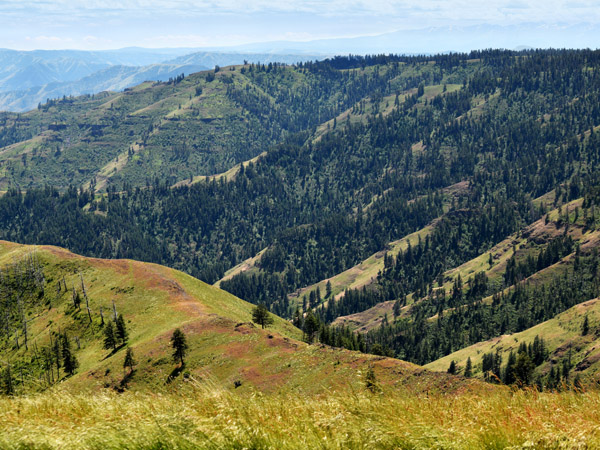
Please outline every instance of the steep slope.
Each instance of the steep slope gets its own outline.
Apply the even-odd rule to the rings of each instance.
[[[592,282],[595,255],[582,246],[578,255],[576,229],[588,234],[597,231],[598,148],[600,51],[505,52],[492,50],[462,55],[404,58],[392,56],[334,58],[324,62],[288,67],[253,65],[213,71],[154,86],[148,83],[121,94],[109,94],[93,113],[104,113],[116,122],[94,132],[110,134],[122,125],[114,105],[126,100],[134,104],[127,120],[155,120],[158,126],[146,129],[146,144],[137,139],[115,156],[102,162],[85,159],[90,168],[95,180],[83,191],[74,187],[61,193],[51,189],[10,189],[0,201],[0,235],[9,240],[62,245],[89,256],[128,257],[167,264],[214,284],[228,273],[234,276],[219,283],[222,288],[253,303],[264,303],[279,315],[314,325],[309,310],[325,325],[386,301],[393,302],[395,319],[371,330],[366,341],[371,350],[425,363],[480,340],[528,328],[598,294]],[[205,155],[199,147],[169,146],[187,136],[186,128],[205,121],[219,139],[246,139],[243,130],[228,136],[219,115],[227,107],[232,121],[243,110],[260,122],[274,145],[261,149],[259,158],[245,164],[225,163],[235,145]],[[438,219],[436,227],[422,239],[366,268],[357,288],[315,310],[313,299],[298,314],[288,295],[341,274]],[[39,133],[27,137],[23,118],[7,114],[3,142],[14,163],[4,174],[28,177],[28,171],[43,169],[36,149],[42,138]],[[538,243],[522,234],[527,226],[542,219],[555,229]],[[211,157],[222,158],[223,170],[206,172],[225,176],[201,178],[203,172],[189,173]],[[443,188],[463,182],[469,189],[446,206]],[[81,108],[78,99],[70,105],[48,105],[52,118]],[[66,133],[70,125],[58,121],[41,134]],[[214,141],[213,137],[190,132],[191,139]],[[543,202],[533,200],[554,189],[556,195]],[[563,206],[558,220],[545,212]],[[381,277],[367,274],[383,262]],[[579,210],[567,204],[584,196]],[[109,193],[100,196],[94,191],[105,186]],[[324,330],[323,343],[334,343]],[[149,174],[159,174],[161,179],[148,180]],[[528,277],[529,286],[517,283]],[[178,178],[185,169],[190,176]],[[165,97],[150,99],[157,92]]]
[[[371,68],[360,69],[350,74],[340,71],[330,73],[285,66],[280,64],[233,66],[181,78],[181,73],[201,69],[203,65],[190,62],[174,62],[139,68],[115,66],[77,82],[73,93],[92,92],[91,86],[118,89],[145,79],[172,77],[167,83],[144,83],[120,93],[54,99],[23,115],[3,114],[0,123],[0,187],[10,184],[29,189],[49,183],[64,188],[70,184],[98,183],[103,188],[109,179],[112,184],[142,186],[155,178],[165,179],[171,184],[198,176],[224,172],[241,162],[251,159],[274,145],[283,143],[289,135],[300,132],[310,133],[314,127],[334,117],[377,89],[387,89],[390,81],[412,83],[397,65],[390,65],[376,71]],[[180,61],[200,61],[204,56],[200,55]],[[43,90],[36,95],[46,95]]]
[[[524,227],[492,247],[486,252],[458,266],[445,271],[440,278],[441,284],[436,284],[435,289],[439,291],[451,292],[459,277],[464,284],[465,289],[469,288],[469,283],[476,274],[485,274],[490,291],[501,291],[505,284],[505,275],[508,263],[516,261],[523,262],[529,257],[536,259],[544,245],[563,235],[570,236],[574,243],[584,244],[584,248],[588,248],[595,243],[595,233],[590,233],[583,222],[574,223],[566,230],[562,223],[562,217],[558,214],[560,210],[556,209],[548,212],[546,217]],[[392,317],[396,298],[379,304],[369,309],[351,315],[338,317],[333,324],[349,326],[354,329],[363,332],[371,330],[380,325],[386,316]],[[419,297],[412,292],[408,294],[408,305],[403,305],[402,312],[403,317],[410,317],[411,303],[429,300]],[[582,199],[577,199],[563,206],[573,211],[582,206]],[[535,201],[539,204],[545,201],[551,202],[554,197],[553,191]],[[420,231],[423,238],[430,234],[432,228],[428,227]],[[389,251],[387,255],[397,256],[398,252]],[[540,277],[533,276],[532,281]],[[383,270],[383,262],[379,269]]]
[[[171,78],[221,66],[241,64],[245,61],[266,64],[275,62],[280,63],[294,64],[299,62],[323,59],[323,55],[300,55],[269,53],[197,52],[192,49],[153,49],[130,48],[110,51],[34,51],[28,52],[0,49],[0,111],[26,112],[51,99],[97,93],[105,90],[118,91],[146,81],[166,81]]]
[[[210,380],[221,387],[273,391],[290,388],[310,392],[363,384],[362,372],[372,365],[382,385],[401,386],[410,382],[414,374],[420,376],[418,383],[409,388],[419,390],[445,385],[450,389],[463,385],[445,376],[430,374],[409,363],[300,342],[301,333],[288,322],[276,317],[273,326],[263,330],[251,323],[251,305],[227,293],[184,274],[161,266],[127,260],[104,260],[82,257],[56,247],[22,246],[2,241],[0,245],[1,287],[6,299],[2,306],[1,348],[4,390],[7,376],[12,379],[13,389],[19,392],[38,391],[62,381],[73,389],[109,387],[159,390],[189,378]],[[114,349],[103,349],[104,331],[113,321],[114,312],[124,318],[129,337],[127,345],[119,345]],[[68,376],[64,365],[57,369],[53,345],[62,340],[65,333],[80,365],[73,376]],[[173,362],[169,340],[175,328],[180,328],[187,337],[189,349],[184,368]],[[137,362],[132,373],[123,369],[125,347],[131,347]]]
[[[547,355],[544,360],[535,370],[535,376],[541,377],[548,376],[552,366],[563,368],[566,361],[571,372],[570,377],[580,376],[585,382],[598,382],[600,367],[600,344],[598,344],[600,315],[600,299],[593,299],[575,306],[551,319],[519,333],[504,335],[478,343],[450,354],[426,365],[429,369],[437,371],[446,371],[453,360],[457,364],[459,372],[464,370],[467,359],[471,359],[474,376],[483,378],[482,365],[483,356],[490,353],[499,354],[504,362],[508,361],[511,352],[516,354],[523,343],[528,345],[533,343],[537,337],[544,340],[547,350]],[[587,317],[589,329],[584,336],[582,330]]]

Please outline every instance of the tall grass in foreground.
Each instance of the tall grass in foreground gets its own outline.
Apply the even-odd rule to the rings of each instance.
[[[376,394],[368,393],[328,393],[313,397],[290,394],[263,395],[258,393],[237,394],[212,387],[195,386],[168,394],[106,392],[90,395],[75,395],[59,391],[28,397],[0,400],[0,449],[51,448],[129,449],[134,448],[166,449],[225,448],[251,449],[418,448],[495,449],[504,448],[600,448],[600,392],[579,393],[567,392],[559,394],[501,390],[479,394],[468,393],[453,395],[418,395],[399,392]]]

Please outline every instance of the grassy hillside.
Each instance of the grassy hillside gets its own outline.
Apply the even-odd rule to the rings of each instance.
[[[65,187],[65,176],[78,185],[95,181],[98,189],[105,188],[108,183],[126,181],[139,186],[160,173],[176,181],[196,175],[216,173],[227,169],[237,162],[256,156],[263,150],[263,145],[273,142],[270,130],[265,129],[257,116],[247,112],[226,95],[228,84],[220,80],[232,80],[240,76],[239,71],[231,70],[229,74],[217,73],[211,82],[206,72],[195,74],[177,82],[167,83],[145,83],[118,93],[109,93],[51,101],[36,110],[5,120],[0,134],[16,128],[22,136],[32,136],[24,141],[15,136],[15,143],[1,150],[0,163],[3,168],[2,187],[11,184],[26,188],[50,183]]]
[[[537,257],[540,251],[551,241],[561,236],[570,236],[575,244],[581,245],[582,249],[589,251],[598,245],[598,232],[587,228],[582,217],[577,221],[571,216],[572,224],[565,230],[558,208],[548,212],[544,218],[528,225],[495,245],[488,251],[458,266],[444,271],[441,284],[436,283],[435,289],[450,292],[459,277],[465,284],[465,288],[469,287],[468,281],[478,274],[485,274],[491,291],[495,292],[504,290],[504,275],[511,257],[518,262],[526,261],[528,257]],[[337,318],[334,324],[344,324],[362,332],[372,330],[381,324],[385,316],[392,317],[395,300],[390,300],[358,313]],[[555,277],[562,267],[551,267],[529,275],[527,282],[532,283],[542,283]],[[402,317],[410,317],[413,303],[421,301],[429,301],[428,297],[420,298],[411,293],[407,297],[408,304],[402,307]],[[573,211],[582,207],[582,199],[577,199],[561,206],[561,209]],[[432,227],[427,227],[414,234],[423,238],[431,232]],[[547,201],[552,199],[553,192],[540,199]],[[389,255],[396,256],[398,252],[388,251]],[[563,263],[567,263],[571,258],[568,254]],[[483,301],[491,302],[491,295]],[[378,269],[383,270],[383,259]]]
[[[381,97],[382,90],[389,96],[404,89],[410,90],[416,76],[432,71],[427,67],[402,67],[397,64],[354,69],[349,72],[337,71],[331,74],[278,64],[260,65],[247,64],[175,77],[170,82],[145,82],[120,92],[103,92],[99,94],[48,100],[36,109],[23,114],[3,113],[0,117],[0,189],[15,185],[25,190],[50,184],[64,189],[70,184],[105,190],[111,185],[121,189],[124,185],[143,186],[157,178],[172,184],[197,181],[211,175],[226,172],[241,162],[250,160],[275,145],[283,143],[290,134],[301,132],[312,133],[314,128],[341,114],[351,107],[355,107],[357,120],[364,121],[376,105],[391,110],[389,99]],[[376,90],[377,100],[369,100],[370,107],[359,111],[356,105]],[[428,87],[427,96],[438,95],[442,90]],[[452,84],[447,92],[455,90]]]
[[[298,389],[304,392],[321,392],[328,389],[352,388],[361,389],[364,385],[364,374],[368,367],[373,368],[381,385],[391,387],[409,385],[418,391],[444,386],[451,390],[460,388],[465,383],[455,383],[447,377],[428,373],[410,363],[317,345],[309,345],[301,341],[302,333],[286,321],[274,316],[275,324],[264,330],[251,322],[251,305],[227,293],[175,270],[156,265],[127,260],[105,260],[82,257],[56,247],[42,246],[24,246],[2,241],[0,245],[0,265],[2,276],[2,289],[13,301],[3,305],[2,315],[6,318],[1,334],[2,368],[5,377],[9,369],[16,393],[44,390],[59,383],[76,390],[107,388],[162,391],[189,379],[209,381],[219,388],[271,392],[283,389]],[[113,304],[118,314],[124,318],[129,334],[128,346],[132,347],[137,363],[132,373],[123,369],[125,346],[119,346],[116,351],[103,349],[104,330],[112,320]],[[46,350],[63,333],[67,333],[79,365],[74,375],[68,377],[63,367],[57,376],[56,369],[46,367]],[[170,338],[175,328],[180,328],[187,336],[190,350],[183,368],[171,359]],[[28,285],[15,283],[32,278],[43,280],[41,289]],[[83,300],[79,308],[74,305],[75,294]],[[416,384],[409,381],[416,375],[420,376]],[[87,294],[89,313],[84,299]]]
[[[483,355],[490,352],[494,353],[499,352],[506,362],[511,351],[516,353],[521,343],[532,343],[537,335],[545,340],[549,353],[549,360],[536,369],[537,374],[541,376],[547,375],[552,365],[557,366],[566,357],[570,357],[573,376],[579,375],[588,381],[598,381],[600,366],[600,349],[597,341],[599,332],[600,314],[600,300],[594,299],[575,306],[551,319],[524,331],[508,335],[503,335],[493,339],[481,342],[453,353],[426,365],[429,369],[437,371],[446,371],[453,359],[460,368],[464,369],[467,358],[471,358],[474,376],[483,377],[481,364]],[[590,329],[586,335],[582,335],[582,328],[587,315]]]
[[[0,200],[0,236],[7,240],[64,246],[82,254],[112,258],[130,258],[166,264],[203,279],[253,303],[264,303],[275,313],[318,331],[320,342],[387,354],[424,364],[479,341],[527,329],[600,294],[594,280],[597,275],[598,214],[600,177],[598,173],[598,80],[599,51],[533,51],[515,52],[488,50],[467,55],[349,57],[291,67],[274,65],[226,68],[158,85],[145,84],[124,93],[106,95],[103,103],[85,109],[79,102],[99,99],[67,99],[42,105],[30,117],[53,117],[47,128],[32,128],[15,115],[7,115],[0,140],[7,154],[22,144],[33,153],[42,133],[67,134],[74,129],[69,113],[105,114],[114,124],[90,129],[98,136],[115,131],[129,120],[146,120],[145,134],[115,156],[97,165],[94,189],[108,189],[106,195],[73,187],[62,192],[51,189],[8,190]],[[259,152],[210,172],[195,172],[177,179],[170,172],[191,168],[184,158],[210,158],[201,148],[181,145],[188,137],[188,126],[214,126],[221,137],[249,137],[226,126],[226,116],[241,122],[255,118],[269,139]],[[326,329],[349,317],[369,331],[357,347],[350,332]],[[23,175],[41,160],[21,158]],[[121,189],[113,183],[127,178],[136,182]],[[190,133],[194,139],[213,139],[202,131]],[[462,186],[454,197],[445,192],[449,186]],[[229,155],[231,140],[220,155]],[[406,239],[415,233],[422,239]]]

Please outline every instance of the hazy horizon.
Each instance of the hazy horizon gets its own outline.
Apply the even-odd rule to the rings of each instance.
[[[525,39],[534,27],[536,31],[536,42],[523,42],[517,45],[541,46],[546,38],[549,47],[560,43],[561,33],[575,33],[578,28],[593,30],[579,35],[572,41],[577,47],[599,47],[600,8],[592,1],[493,0],[485,2],[425,0],[413,1],[322,0],[278,2],[271,0],[245,1],[231,0],[218,2],[210,0],[198,1],[133,0],[73,1],[0,0],[0,11],[3,21],[0,31],[0,47],[18,50],[106,50],[132,47],[151,48],[198,48],[207,49],[237,47],[258,43],[281,42],[307,42],[319,40],[373,36],[397,32],[411,33],[441,30],[449,34],[459,34],[474,27],[497,29],[500,47],[504,35],[523,33]],[[410,43],[403,43],[405,50],[410,51]],[[482,48],[477,42],[472,42],[474,48]]]

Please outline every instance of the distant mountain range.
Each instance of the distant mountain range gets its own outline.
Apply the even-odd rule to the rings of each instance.
[[[175,76],[232,64],[240,64],[244,61],[268,63],[276,61],[291,64],[301,61],[324,59],[327,55],[368,54],[428,54],[458,52],[489,48],[521,49],[528,48],[586,48],[596,41],[600,47],[600,27],[590,24],[568,25],[546,25],[533,23],[507,26],[481,25],[462,27],[438,27],[390,32],[378,35],[305,41],[283,41],[254,43],[228,47],[148,49],[133,47],[116,50],[96,51],[63,50],[55,51],[44,50],[30,51],[0,50],[0,110],[20,112],[32,109],[48,99],[96,93],[105,90],[121,90],[144,81],[165,81]]]
[[[146,81],[165,81],[182,73],[188,74],[213,68],[217,65],[222,66],[241,64],[245,61],[267,63],[276,61],[291,64],[303,61],[322,59],[322,55],[244,52],[200,52],[190,48],[160,49],[127,48],[119,50],[94,52],[72,50],[50,51],[31,51],[0,50],[0,110],[20,112],[30,110],[50,99],[96,93],[103,91],[119,91]]]
[[[473,50],[492,48],[514,49],[518,50],[526,48],[600,48],[600,26],[592,24],[562,25],[556,24],[526,23],[506,26],[483,24],[471,26],[448,26],[396,31],[370,36],[314,40],[305,42],[283,41],[247,44],[228,48],[230,51],[247,52],[266,52],[299,54],[308,53],[322,53],[342,55],[353,54],[359,55],[388,53],[401,54],[430,54],[456,52],[467,52]]]

